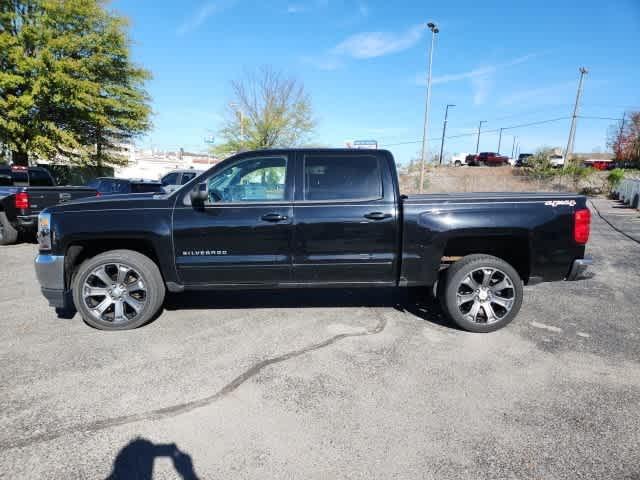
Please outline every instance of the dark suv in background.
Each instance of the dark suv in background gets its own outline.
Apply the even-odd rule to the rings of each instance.
[[[128,194],[133,193],[164,193],[161,182],[141,179],[126,179],[103,177],[94,180],[89,183],[88,187],[96,189],[100,195]]]

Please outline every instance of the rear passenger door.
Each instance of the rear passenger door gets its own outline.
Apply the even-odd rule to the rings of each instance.
[[[320,284],[358,284],[365,283],[390,284],[394,282],[398,228],[395,194],[392,188],[384,189],[382,185],[392,185],[391,175],[384,159],[374,152],[355,153],[351,152],[299,152],[297,164],[296,199],[294,206],[294,279],[297,283]]]

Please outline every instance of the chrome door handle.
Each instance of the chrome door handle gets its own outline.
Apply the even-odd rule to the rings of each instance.
[[[364,215],[364,217],[373,220],[381,220],[392,217],[390,216],[392,215],[388,213],[378,212],[371,212],[371,213]]]
[[[270,222],[278,222],[287,220],[287,216],[276,213],[269,213],[262,216],[262,220]]]

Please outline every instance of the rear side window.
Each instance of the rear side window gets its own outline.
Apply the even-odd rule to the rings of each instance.
[[[146,193],[159,192],[163,192],[162,184],[158,183],[159,184],[139,183],[131,183],[131,193]]]
[[[11,172],[9,168],[0,168],[0,186],[12,186],[13,182]]]
[[[49,173],[44,170],[29,170],[29,182],[30,186],[54,186],[53,180]]]
[[[378,159],[371,155],[330,155],[311,155],[304,158],[304,196],[305,200],[343,200],[376,199],[382,197],[382,189],[381,174]]]
[[[182,174],[181,183],[183,185],[187,183],[194,178],[195,178],[196,174],[194,173],[188,172],[190,173],[184,173]]]

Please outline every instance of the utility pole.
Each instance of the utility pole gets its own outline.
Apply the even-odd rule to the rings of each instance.
[[[616,156],[616,160],[620,160],[620,158],[622,151],[622,142],[626,117],[626,112],[623,112],[623,114],[620,126],[620,127],[617,144],[618,143],[616,152],[614,152]]]
[[[448,111],[450,107],[454,107],[457,105],[451,104],[447,104],[446,107],[444,120],[443,127],[443,131],[441,141],[440,155],[439,160],[439,164],[442,165],[443,161],[443,151],[445,139],[447,123],[448,115]]]
[[[426,158],[428,153],[428,139],[429,117],[429,113],[431,97],[432,65],[433,59],[433,54],[436,35],[440,32],[437,26],[434,22],[429,22],[426,27],[432,32],[431,45],[429,50],[428,61],[427,86],[427,92],[425,108],[425,113],[423,131],[421,165],[421,169],[419,191],[421,194],[423,191]]]
[[[513,141],[511,157],[513,159],[514,154],[515,150],[516,143],[517,137],[515,136],[513,136]]]
[[[500,128],[499,133],[499,139],[497,153],[500,154],[501,144],[502,137],[502,133],[504,129],[505,128]]]
[[[476,153],[476,155],[479,151],[479,145],[480,141],[481,129],[483,123],[487,123],[488,122],[483,120],[479,122],[477,138]]]
[[[578,87],[572,118],[567,146],[565,151],[564,160],[564,169],[568,166],[570,156],[573,152],[575,138],[577,119],[582,94],[584,77],[588,72],[587,68],[581,66],[579,70],[580,74]]]

